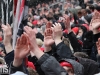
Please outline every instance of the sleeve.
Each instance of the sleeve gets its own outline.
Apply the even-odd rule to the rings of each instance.
[[[11,63],[14,59],[14,49],[13,51],[9,53],[5,56],[5,60],[7,65],[10,66]]]
[[[32,62],[34,65],[36,70],[39,75],[45,75],[43,71],[41,69],[40,65],[37,63],[38,59],[37,60],[36,56],[31,57],[30,55],[30,58],[28,60]]]
[[[64,68],[60,66],[60,65],[54,57],[47,55],[49,54],[44,54],[38,61],[38,62],[41,66],[41,69],[44,71],[45,75],[68,75],[66,71],[67,70],[62,69]],[[51,65],[52,65],[52,66],[51,67]]]
[[[62,42],[58,44],[57,47],[57,55],[61,57],[62,58],[69,58],[69,60],[72,56],[73,58],[73,55],[70,49],[67,45],[64,44],[64,42]]]
[[[72,31],[71,33],[70,33],[67,35],[73,48],[74,50],[74,52],[81,52],[82,51],[82,47],[81,44],[79,44],[78,40]]]
[[[12,62],[11,61],[10,68],[10,74],[12,74],[18,71],[25,72],[23,73],[28,74],[28,72],[26,66],[24,66],[24,63],[18,67],[14,67]]]
[[[97,42],[99,37],[100,37],[100,33],[93,35],[94,42]]]

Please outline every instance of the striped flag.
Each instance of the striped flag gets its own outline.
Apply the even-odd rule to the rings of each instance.
[[[22,25],[23,18],[24,20],[28,13],[28,8],[27,4],[29,0],[13,0],[15,1],[14,4],[15,4],[14,9],[17,9],[15,10],[14,11],[14,20],[13,33],[13,49],[14,49],[16,42],[17,35],[18,31],[22,29],[23,28],[18,28],[23,26],[19,26]],[[17,2],[17,3],[16,4],[16,2]]]
[[[9,23],[11,25],[13,22],[13,0],[1,0],[1,12],[2,16],[1,14],[2,18],[2,23],[6,24]]]

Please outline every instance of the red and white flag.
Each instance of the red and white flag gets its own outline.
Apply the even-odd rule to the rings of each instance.
[[[26,1],[28,0],[14,0],[14,21],[13,25],[14,23],[13,28],[13,49],[14,49],[16,42],[17,35],[19,27],[20,26],[22,21],[27,14],[23,11],[27,11],[28,13],[28,6],[26,6]],[[25,16],[25,14],[26,14],[26,15]]]

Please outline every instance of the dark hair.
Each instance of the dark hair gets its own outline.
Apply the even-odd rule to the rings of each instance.
[[[95,7],[92,5],[90,5],[89,8],[90,10],[94,11]]]
[[[91,11],[88,9],[86,9],[87,13],[90,14],[91,14]]]

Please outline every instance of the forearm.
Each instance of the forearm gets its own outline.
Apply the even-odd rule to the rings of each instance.
[[[44,52],[48,52],[51,51],[51,46],[45,46]]]
[[[37,47],[34,47],[36,48],[32,50],[32,51],[37,58],[38,59],[45,53],[42,51]]]
[[[41,68],[44,72],[46,75],[61,75],[63,73],[65,75],[67,75],[67,72],[62,68],[58,62],[54,57],[50,56],[47,54],[43,54],[39,60],[38,61],[38,62],[41,66]],[[53,68],[58,68],[56,69]],[[51,65],[52,65],[52,66],[51,67]]]
[[[11,37],[4,36],[4,40],[3,43],[4,43],[7,54],[11,52],[13,49],[12,48],[11,41]]]
[[[13,50],[11,44],[7,44],[9,45],[5,45],[6,52],[7,54],[11,52]]]
[[[21,59],[14,59],[13,64],[14,67],[18,67],[22,65],[23,60]]]

